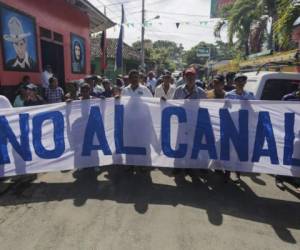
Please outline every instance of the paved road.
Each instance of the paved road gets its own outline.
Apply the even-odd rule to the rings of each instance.
[[[149,174],[141,173],[133,174],[122,169],[109,168],[109,172],[96,173],[90,169],[76,174],[72,172],[64,173],[51,173],[39,175],[38,179],[29,186],[13,188],[6,193],[0,196],[0,234],[1,250],[8,249],[102,249],[142,250],[153,249],[167,250],[214,249],[300,249],[300,196],[295,194],[288,185],[286,191],[280,191],[275,187],[273,177],[266,175],[244,176],[240,187],[230,183],[224,184],[220,175],[210,173],[207,178],[171,178],[168,172],[154,171]]]

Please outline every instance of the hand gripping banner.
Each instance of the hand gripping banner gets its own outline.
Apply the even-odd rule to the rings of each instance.
[[[123,97],[119,100],[109,99],[104,100],[96,99],[40,106],[11,109],[0,109],[0,176],[9,176],[27,173],[34,173],[110,165],[128,165],[179,168],[190,168],[221,169],[295,176],[300,176],[300,113],[299,104],[294,102],[212,100],[174,100],[165,102],[158,99],[144,98],[128,98]]]

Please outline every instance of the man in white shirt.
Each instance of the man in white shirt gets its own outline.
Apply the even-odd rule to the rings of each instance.
[[[2,109],[13,108],[10,102],[5,96],[1,95],[0,96],[0,109]]]
[[[46,89],[49,87],[49,79],[53,77],[52,69],[50,65],[46,65],[45,68],[45,69],[42,74],[42,86],[45,90]]]
[[[123,88],[121,95],[123,96],[140,97],[153,97],[153,96],[150,90],[145,86],[139,83],[139,72],[136,70],[131,70],[129,73],[129,84],[127,87]]]
[[[172,81],[172,77],[170,72],[169,71],[165,71],[163,76],[163,80],[162,84],[156,87],[155,92],[155,93],[154,97],[158,98],[162,98],[166,100],[170,99],[174,99],[173,98],[176,88],[175,86],[171,84]]]

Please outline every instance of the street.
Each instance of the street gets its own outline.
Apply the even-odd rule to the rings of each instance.
[[[98,174],[92,169],[76,172],[57,172],[42,174],[30,185],[13,186],[5,193],[0,196],[0,231],[1,249],[120,249],[124,250],[145,249],[254,249],[299,249],[300,235],[300,195],[293,192],[293,188],[287,185],[285,191],[279,190],[275,185],[273,176],[251,174],[243,175],[240,187],[232,183],[224,184],[222,175],[211,172],[206,177],[179,179],[170,175],[170,170],[155,169],[149,174],[142,172],[133,174],[118,167],[108,167]]]

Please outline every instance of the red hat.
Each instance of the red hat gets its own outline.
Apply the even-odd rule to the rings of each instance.
[[[185,75],[189,74],[196,75],[196,72],[194,68],[189,68],[185,70]]]

